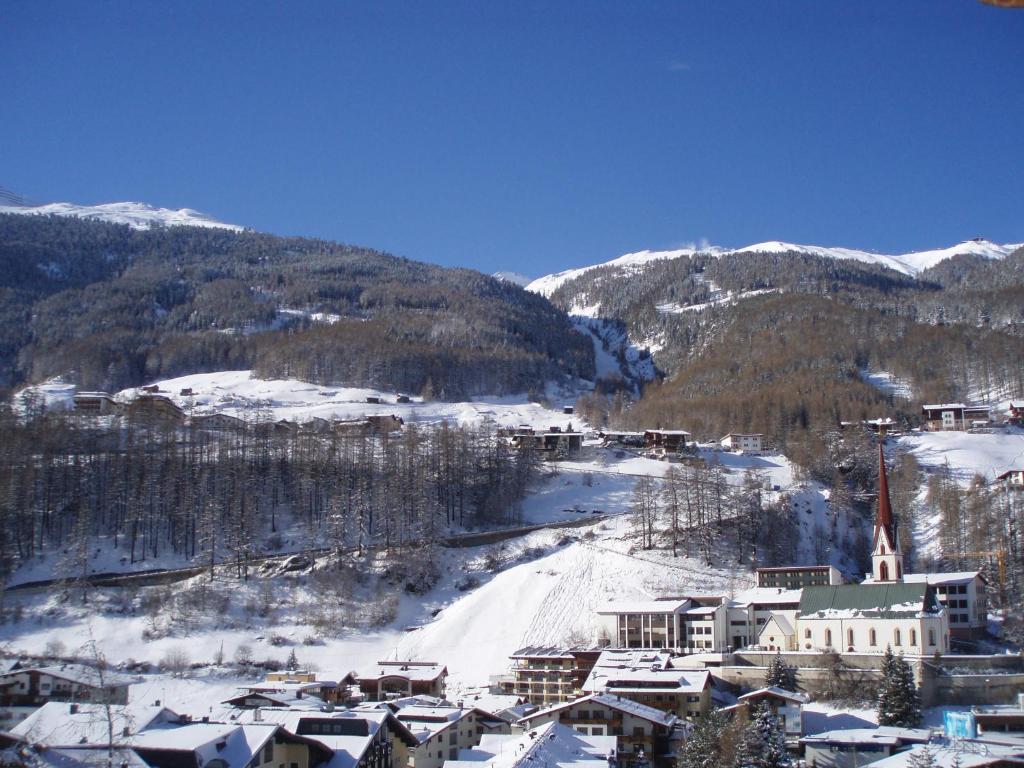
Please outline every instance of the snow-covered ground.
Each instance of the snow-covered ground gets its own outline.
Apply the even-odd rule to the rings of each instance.
[[[885,393],[894,397],[910,401],[913,397],[912,385],[906,380],[901,378],[890,372],[861,370],[861,376],[864,381]]]
[[[913,454],[927,473],[946,472],[947,466],[951,477],[965,488],[976,475],[980,475],[990,482],[1005,471],[1024,467],[1024,430],[1017,428],[995,428],[990,432],[973,433],[956,431],[934,432],[913,432],[902,437],[897,441],[898,451]]]
[[[60,202],[34,206],[0,206],[0,213],[9,213],[25,215],[55,215],[95,220],[128,225],[135,229],[143,230],[158,226],[190,226],[227,229],[234,231],[242,231],[243,227],[218,221],[201,212],[186,208],[176,210],[156,207],[145,203],[131,202],[124,202],[101,204],[91,206]]]
[[[162,394],[170,398],[188,413],[197,415],[217,412],[248,419],[259,416],[275,420],[307,421],[317,417],[332,420],[353,420],[376,414],[393,414],[413,423],[436,424],[443,422],[464,425],[493,422],[499,425],[569,426],[570,421],[576,428],[584,426],[577,417],[562,415],[562,405],[572,405],[575,399],[572,393],[549,393],[558,402],[551,407],[528,401],[527,395],[513,396],[479,397],[467,402],[424,401],[421,397],[412,396],[409,403],[397,403],[397,393],[368,388],[323,386],[293,379],[267,380],[253,377],[250,370],[196,374],[155,382]],[[16,395],[16,402],[23,404],[32,398],[45,401],[48,408],[72,408],[75,386],[55,380],[44,384],[27,388]],[[139,390],[132,388],[117,393],[116,397],[123,401],[137,397]],[[370,397],[381,399],[380,403],[366,402]],[[186,389],[192,389],[192,395],[179,394]]]

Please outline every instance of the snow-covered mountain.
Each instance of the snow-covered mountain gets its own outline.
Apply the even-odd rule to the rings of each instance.
[[[502,281],[511,283],[525,288],[533,279],[523,274],[513,271],[500,271],[492,274],[492,277]]]
[[[156,207],[145,203],[129,202],[120,202],[89,206],[70,203],[53,203],[36,206],[0,206],[0,213],[9,213],[29,215],[54,215],[96,220],[127,225],[140,230],[149,229],[155,226],[187,226],[228,229],[234,231],[242,231],[243,227],[218,221],[196,210],[185,208],[176,210]]]
[[[794,252],[827,258],[848,259],[885,266],[901,273],[912,276],[956,255],[975,255],[991,259],[1002,259],[1024,244],[996,244],[982,238],[976,238],[946,248],[892,255],[839,247],[828,247],[794,244],[777,241],[762,242],[733,250],[716,246],[689,247],[675,250],[657,251],[648,250],[627,254],[603,263],[546,275],[529,283],[526,289],[548,297],[563,284],[592,270],[602,267],[615,267],[630,271],[639,271],[653,261],[678,258],[700,252],[715,255],[738,253],[773,253]]]

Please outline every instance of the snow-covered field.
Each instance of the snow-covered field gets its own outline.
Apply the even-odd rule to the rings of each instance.
[[[897,442],[898,450],[913,454],[927,473],[948,471],[960,485],[967,486],[976,475],[981,475],[988,483],[1007,470],[1024,468],[1024,429],[999,427],[989,432],[972,433],[955,431],[937,432],[914,432],[901,437]]]

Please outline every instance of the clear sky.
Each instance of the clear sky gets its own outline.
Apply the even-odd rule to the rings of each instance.
[[[490,271],[509,268],[534,276],[647,248],[666,248],[701,240],[734,247],[771,239],[895,252],[944,246],[979,234],[1000,242],[1024,242],[1024,11],[996,9],[973,0],[750,2],[384,2],[66,2],[2,0],[0,18],[0,185],[40,201],[104,202],[131,200],[202,210],[223,220],[277,233],[316,236],[380,248],[411,258]]]

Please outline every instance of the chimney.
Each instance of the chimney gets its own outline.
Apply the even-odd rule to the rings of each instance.
[[[154,703],[154,706],[158,707],[161,706],[161,700],[157,699]]]
[[[69,705],[69,714],[77,714],[79,710],[78,705],[79,704],[73,703]]]

